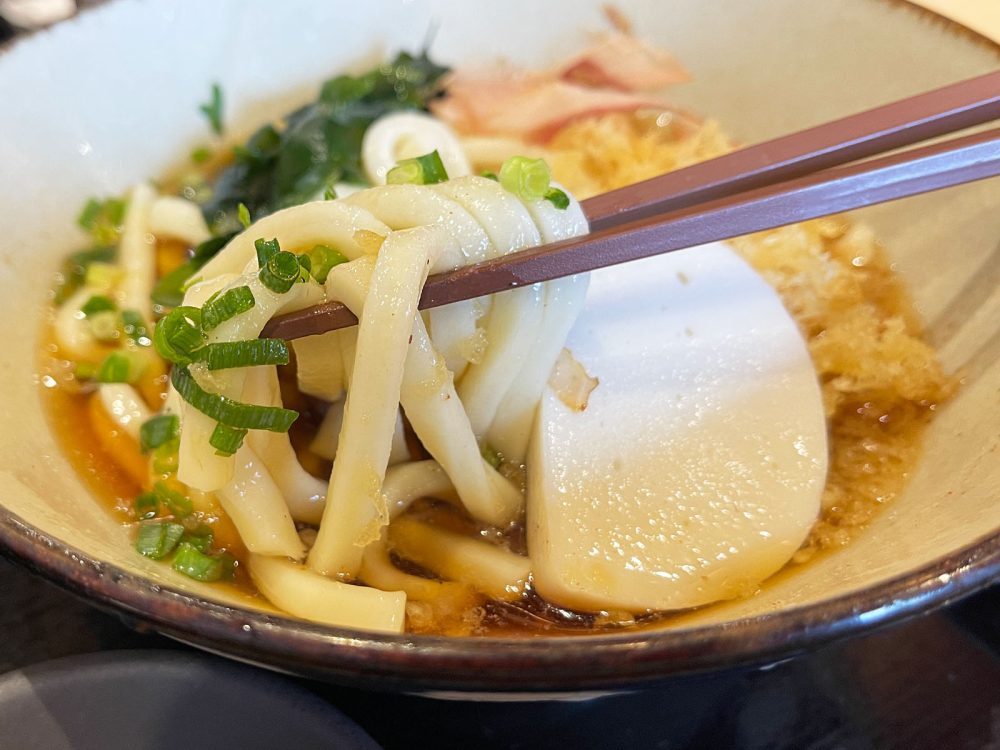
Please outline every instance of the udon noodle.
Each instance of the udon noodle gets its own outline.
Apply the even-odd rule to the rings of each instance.
[[[277,129],[259,131],[234,159],[218,156],[168,190],[140,183],[122,200],[89,203],[82,220],[98,247],[72,257],[63,272],[50,324],[56,351],[43,364],[62,384],[52,402],[56,425],[83,412],[94,443],[76,451],[100,463],[121,515],[134,529],[137,551],[200,581],[240,581],[292,615],[335,625],[388,631],[493,632],[523,621],[543,630],[626,625],[657,614],[644,610],[575,612],[538,596],[525,543],[525,474],[540,398],[549,387],[580,409],[597,383],[563,346],[587,298],[588,277],[573,277],[418,313],[417,305],[426,276],[588,231],[577,196],[583,197],[722,153],[731,147],[718,128],[609,80],[601,59],[635,53],[636,40],[617,32],[543,80],[545,96],[580,89],[589,99],[528,123],[500,122],[482,102],[460,95],[487,85],[472,74],[453,74],[454,96],[435,101],[440,70],[419,58],[404,58],[424,99],[398,100],[367,120],[344,163],[318,183],[306,172],[285,195],[240,196],[233,183],[278,159],[278,143],[320,111],[303,107]],[[897,490],[915,454],[920,425],[948,388],[869,232],[836,217],[741,239],[734,246],[779,290],[808,342],[823,390],[832,456],[822,513],[796,560],[840,543]],[[358,316],[359,326],[287,342],[259,338],[269,319],[328,300],[340,300]],[[366,77],[332,79],[320,99],[328,103],[359,83],[364,104],[371,108],[382,78],[398,69],[385,66]],[[659,87],[681,79],[676,62],[643,46],[641,72]],[[614,89],[614,105],[592,103]]]

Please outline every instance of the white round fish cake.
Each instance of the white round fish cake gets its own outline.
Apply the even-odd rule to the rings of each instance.
[[[819,385],[804,340],[775,291],[726,245],[711,244],[593,273],[586,306],[566,342],[575,359],[599,382],[583,412],[569,408],[550,387],[541,400],[528,462],[528,544],[536,589],[554,603],[582,610],[670,610],[694,607],[752,592],[758,583],[784,565],[803,542],[817,516],[827,468],[826,424]]]

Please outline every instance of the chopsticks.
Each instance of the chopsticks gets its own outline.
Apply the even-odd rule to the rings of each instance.
[[[427,278],[419,308],[425,309],[668,252],[1000,175],[1000,128],[855,163],[851,162],[1000,118],[1000,70],[757,145],[595,197],[581,203],[593,230],[589,235],[526,250]],[[357,320],[341,303],[331,302],[272,319],[261,335],[293,339],[356,324]]]

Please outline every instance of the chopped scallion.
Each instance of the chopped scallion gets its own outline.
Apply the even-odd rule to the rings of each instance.
[[[211,95],[210,99],[207,103],[200,105],[199,109],[206,115],[212,130],[216,135],[221,135],[223,129],[222,118],[222,109],[223,105],[221,88],[218,83],[213,83],[211,91]]]
[[[169,442],[179,434],[179,418],[172,414],[162,414],[151,417],[140,426],[140,446],[143,453],[147,453]]]
[[[262,284],[273,292],[280,294],[287,293],[300,278],[301,270],[298,258],[292,253],[284,251],[280,251],[269,258],[261,267],[258,275]]]
[[[336,200],[337,196],[335,187],[331,184],[328,184],[324,191],[324,200]]]
[[[60,272],[60,279],[54,295],[54,301],[58,304],[62,304],[83,284],[88,266],[95,262],[111,263],[115,259],[116,248],[110,247],[97,247],[76,252],[67,257]]]
[[[148,346],[152,343],[147,326],[141,314],[135,310],[123,310],[121,313],[121,319],[123,331],[126,337],[134,343],[140,346]]]
[[[174,438],[158,447],[153,450],[151,456],[151,468],[154,475],[163,476],[176,473],[179,461],[179,437]]]
[[[191,545],[201,552],[207,554],[210,552],[214,539],[214,535],[210,527],[200,523],[195,530],[184,534],[181,541]]]
[[[100,244],[105,245],[115,244],[120,234],[125,214],[127,204],[125,200],[117,198],[109,198],[102,201],[93,198],[87,201],[77,219],[78,225],[86,231]]]
[[[179,544],[172,565],[175,570],[196,580],[208,582],[231,578],[235,567],[235,560],[229,555],[210,556],[200,551],[193,545],[186,541]]]
[[[348,258],[340,251],[325,245],[316,245],[305,254],[309,259],[311,264],[310,273],[316,281],[322,284],[325,283],[330,270],[335,266],[348,261]]]
[[[117,307],[112,299],[104,295],[93,295],[82,305],[80,309],[83,314],[88,317],[96,313],[106,311],[115,311]]]
[[[107,355],[98,368],[96,375],[96,381],[104,383],[134,383],[140,378],[144,371],[147,363],[144,357],[133,352],[121,351],[114,351]]]
[[[277,432],[286,432],[298,416],[297,412],[279,407],[273,407],[241,403],[217,394],[210,393],[202,389],[186,367],[175,366],[171,372],[171,381],[181,397],[199,411],[228,426],[250,429],[262,429]]]
[[[266,240],[263,238],[259,238],[254,242],[255,246],[259,269],[265,267],[270,258],[278,254],[281,250],[277,239]]]
[[[434,184],[446,181],[449,177],[438,152],[435,150],[428,154],[409,159],[402,160],[392,169],[386,175],[387,184],[412,184],[425,185]]]
[[[248,430],[244,428],[235,428],[219,423],[215,427],[208,443],[215,449],[217,454],[223,456],[232,456],[242,445]]]
[[[245,228],[249,227],[252,222],[249,210],[245,204],[241,202],[238,205],[237,212],[239,223]]]
[[[109,310],[104,310],[98,312],[92,313],[86,320],[91,333],[97,340],[105,343],[115,341],[120,335],[118,315],[114,312]]]
[[[158,513],[159,501],[155,493],[151,492],[143,492],[134,499],[133,506],[134,511],[138,519],[143,520],[147,520],[155,517]]]
[[[289,361],[288,345],[281,339],[254,339],[212,344],[207,345],[194,354],[195,361],[204,363],[209,370],[214,370],[267,365],[286,365]]]
[[[569,196],[563,191],[561,189],[552,187],[544,194],[544,199],[550,202],[556,209],[565,210],[569,205]]]
[[[220,295],[214,297],[203,305],[202,310],[201,324],[204,331],[212,330],[225,321],[254,307],[255,300],[250,288],[245,285],[228,290]]]
[[[162,559],[175,549],[184,532],[184,526],[175,523],[158,521],[146,521],[139,526],[135,544],[135,548],[140,554],[153,559]]]
[[[93,262],[87,266],[84,278],[85,284],[96,289],[107,290],[114,286],[122,278],[123,274],[120,268],[115,264],[100,262]]]
[[[551,175],[548,165],[543,159],[536,159],[520,156],[515,156],[506,160],[501,167],[498,177],[501,184],[508,191],[527,201],[534,201],[543,199],[549,190]]]
[[[190,154],[190,158],[193,163],[201,165],[207,162],[212,158],[213,152],[209,147],[201,145],[203,146],[198,146],[193,149]]]
[[[192,353],[204,344],[201,322],[201,309],[189,306],[181,306],[174,309],[157,323],[154,330],[153,341],[157,352],[165,359],[173,363],[183,365],[192,362]]]
[[[155,483],[153,490],[159,501],[164,503],[175,517],[181,518],[190,515],[193,511],[193,505],[191,500],[187,496],[180,492],[171,488],[163,481],[159,481]]]

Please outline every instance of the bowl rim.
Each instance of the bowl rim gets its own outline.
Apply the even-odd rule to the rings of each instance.
[[[85,601],[117,615],[134,627],[153,630],[211,652],[280,671],[380,690],[519,692],[616,689],[715,670],[767,664],[793,657],[808,649],[926,613],[955,602],[1000,580],[1000,529],[962,548],[879,584],[823,601],[716,625],[643,630],[609,634],[524,638],[470,637],[379,634],[332,627],[206,600],[93,558],[33,526],[3,506],[0,499],[0,552]],[[912,0],[875,0],[921,16],[995,53],[1000,62],[1000,43]],[[38,33],[19,35],[0,47],[1,56]],[[100,0],[80,12],[108,5],[112,0]]]

